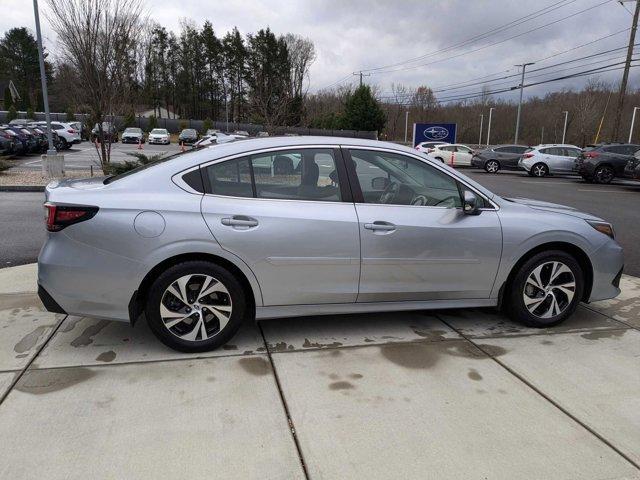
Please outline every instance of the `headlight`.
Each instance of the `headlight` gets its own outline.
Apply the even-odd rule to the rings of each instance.
[[[613,226],[609,223],[596,221],[592,221],[586,220],[593,228],[602,233],[608,236],[613,239],[615,239]]]

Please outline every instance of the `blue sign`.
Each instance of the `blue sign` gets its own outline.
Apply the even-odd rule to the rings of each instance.
[[[456,123],[440,123],[436,124],[432,123],[415,123],[413,133],[413,145],[415,146],[422,142],[433,141],[437,141],[451,143],[456,143]]]

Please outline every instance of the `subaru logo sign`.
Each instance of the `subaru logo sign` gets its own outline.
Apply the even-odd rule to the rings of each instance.
[[[448,143],[456,143],[456,123],[415,123],[414,126],[413,133],[414,147],[420,143],[436,141]]]
[[[435,140],[440,140],[449,136],[449,132],[446,128],[438,126],[433,126],[424,130],[424,134],[425,138]]]

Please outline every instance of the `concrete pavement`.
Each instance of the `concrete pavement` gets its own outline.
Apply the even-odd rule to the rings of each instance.
[[[422,478],[587,479],[640,478],[640,278],[623,277],[621,299],[579,307],[577,315],[559,327],[540,331],[519,326],[489,310],[418,312],[284,319],[245,325],[224,349],[204,354],[188,355],[172,352],[157,341],[142,322],[134,328],[122,323],[53,315],[43,311],[35,294],[35,265],[0,270],[0,478],[326,478]]]

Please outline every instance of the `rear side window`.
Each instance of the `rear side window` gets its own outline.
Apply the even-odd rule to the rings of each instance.
[[[627,147],[623,145],[616,145],[614,146],[610,146],[603,148],[604,151],[617,154],[626,154],[627,152]]]
[[[248,158],[244,157],[237,159],[231,160],[211,165],[206,168],[211,193],[218,195],[240,197],[254,197],[252,185],[250,163]]]

